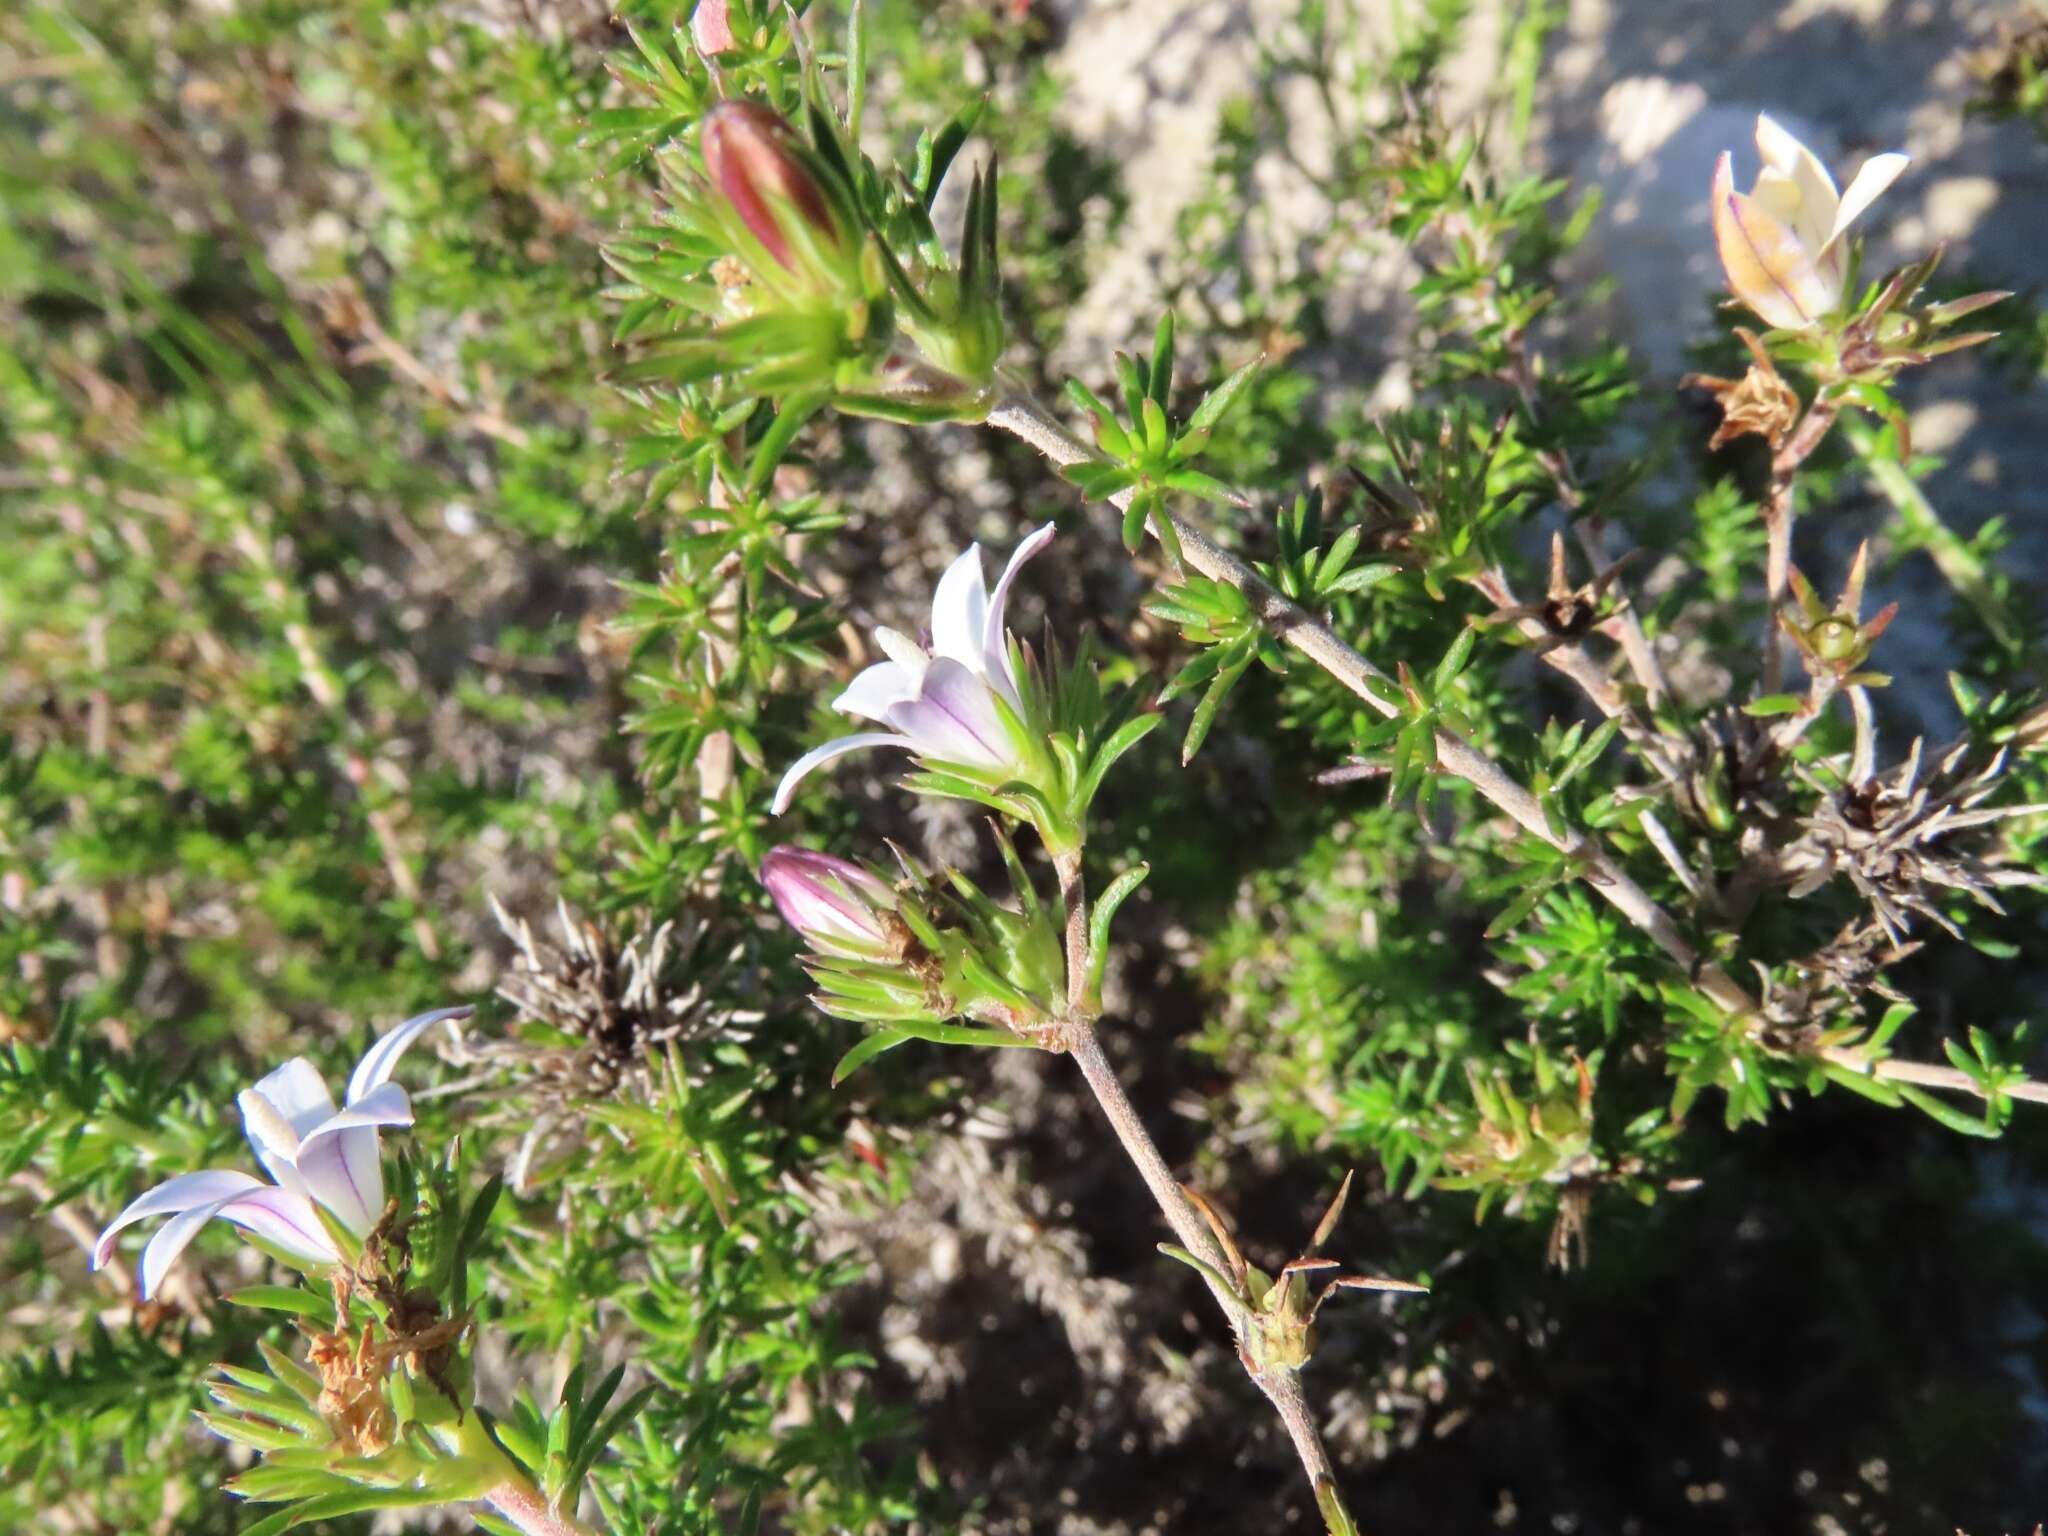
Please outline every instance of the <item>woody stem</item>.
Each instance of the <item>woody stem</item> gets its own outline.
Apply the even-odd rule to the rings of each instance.
[[[1068,1016],[1063,1022],[1064,1042],[1124,1150],[1183,1248],[1209,1268],[1203,1278],[1230,1322],[1243,1359],[1242,1303],[1224,1289],[1218,1277],[1231,1273],[1230,1266],[1212,1232],[1167,1165],[1103,1051],[1087,995],[1089,951],[1086,893],[1081,854],[1077,849],[1054,857],[1064,909],[1068,980]],[[1331,1531],[1356,1529],[1342,1503],[1320,1436],[1293,1371],[1247,1371],[1280,1415]],[[1342,1527],[1330,1511],[1342,1516]]]

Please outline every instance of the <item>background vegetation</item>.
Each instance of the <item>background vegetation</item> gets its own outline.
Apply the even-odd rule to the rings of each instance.
[[[491,999],[436,1069],[417,1140],[513,1178],[487,1239],[485,1396],[553,1399],[574,1365],[622,1363],[654,1393],[597,1478],[613,1530],[1255,1530],[1302,1517],[1297,1469],[1062,1064],[1022,1052],[897,1051],[835,1091],[830,1068],[856,1034],[823,1020],[750,872],[778,831],[766,802],[871,622],[914,626],[933,574],[970,537],[1001,550],[1048,516],[1063,533],[1020,592],[1021,633],[1095,631],[1112,677],[1155,693],[1203,648],[1145,598],[1171,571],[1012,440],[819,416],[755,502],[711,497],[671,398],[619,387],[620,242],[659,206],[648,148],[676,126],[632,77],[688,55],[670,12],[643,5],[26,0],[0,19],[0,588],[0,1239],[0,1526],[87,1532],[233,1532],[258,1513],[219,1492],[235,1458],[191,1419],[214,1364],[252,1355],[259,1325],[221,1296],[262,1267],[222,1242],[142,1307],[116,1270],[88,1278],[81,1241],[156,1178],[241,1155],[233,1091],[294,1050],[339,1071],[391,1020],[443,1002]],[[1315,671],[1272,675],[1250,664],[1185,772],[1178,751],[1206,675],[1103,795],[1097,847],[1153,865],[1111,971],[1112,1050],[1168,1154],[1280,1262],[1348,1168],[1360,1179],[1336,1248],[1364,1268],[1431,1279],[1431,1297],[1333,1309],[1312,1378],[1368,1528],[1592,1532],[2022,1528],[2048,1510],[2043,1136],[2024,1105],[1883,1106],[1774,1061],[1745,1099],[1717,1058],[1683,1095],[1682,1011],[1652,945],[1449,785],[1425,813],[1378,777],[1321,783],[1360,749],[1367,712]],[[1326,603],[1366,654],[1431,669],[1489,603],[1431,589],[1372,487],[1421,486],[1451,542],[1463,515],[1526,592],[1543,588],[1560,504],[1579,494],[1682,573],[1647,582],[1646,620],[1703,697],[1754,666],[1764,467],[1752,443],[1709,457],[1712,413],[1642,375],[1592,316],[1602,274],[1572,267],[1584,190],[1536,176],[1527,140],[1555,14],[1514,7],[1476,44],[1446,5],[1257,13],[1260,88],[1227,104],[1204,188],[1108,341],[1144,350],[1163,308],[1182,316],[1178,406],[1261,350],[1272,362],[1208,447],[1205,467],[1262,505],[1205,512],[1253,557],[1282,565],[1350,526],[1394,577]],[[1128,187],[1063,115],[1057,12],[892,0],[871,13],[868,148],[893,153],[985,93],[972,162],[999,150],[1009,363],[1050,399],[1071,370],[1108,395],[1112,371],[1074,307],[1127,240]],[[1968,540],[1918,523],[1876,419],[1812,465],[1798,561],[1832,597],[1864,533],[1886,572],[1932,559],[1975,580],[1919,587],[1917,676],[1963,675],[1960,706],[1930,688],[1879,699],[1888,743],[1973,737],[2012,749],[2000,803],[2042,802],[2040,606],[1996,525]],[[2023,1067],[2041,976],[2041,897],[2018,886],[1889,964],[1906,1056]],[[1486,746],[1557,779],[1588,735],[1567,685],[1491,632],[1454,687]],[[849,773],[805,791],[804,831],[885,833],[986,876],[971,817]],[[1304,91],[1330,114],[1327,227],[1280,262],[1243,234]],[[1401,253],[1408,402],[1389,410],[1338,279],[1359,250]],[[1865,904],[1842,884],[1808,901],[1772,900],[1743,938],[1780,987]],[[1997,308],[1996,389],[2038,400],[2048,327],[2027,293]],[[1482,117],[1444,119],[1432,92],[1461,45],[1500,60]],[[2021,31],[1982,70],[2005,133],[2038,115]],[[1996,831],[1999,868],[2048,872],[2038,820]],[[2039,278],[2000,270],[1936,278],[1941,297]],[[1612,772],[1556,791],[1575,818],[1611,796]],[[1287,522],[1314,482],[1325,523]]]

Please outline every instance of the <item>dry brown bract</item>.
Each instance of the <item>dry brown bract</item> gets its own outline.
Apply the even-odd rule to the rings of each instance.
[[[1923,914],[1960,939],[1961,935],[1939,906],[1947,892],[1960,892],[1994,911],[2003,912],[1993,892],[2001,888],[2041,884],[2040,877],[2008,866],[2004,850],[1981,839],[1960,836],[2011,818],[2047,810],[2043,805],[1983,806],[2002,782],[2008,754],[2002,749],[1980,768],[1968,769],[1969,742],[1957,742],[1930,769],[1917,738],[1905,761],[1888,773],[1832,787],[1806,775],[1823,797],[1779,862],[1780,872],[1792,879],[1791,897],[1806,897],[1839,874],[1851,880],[1895,944],[1904,941],[1912,914]]]
[[[402,1360],[410,1375],[430,1382],[452,1403],[462,1400],[446,1376],[470,1317],[443,1318],[437,1299],[426,1289],[406,1286],[412,1263],[406,1228],[394,1201],[369,1237],[356,1263],[337,1267],[332,1278],[336,1312],[344,1325],[334,1331],[310,1332],[309,1362],[323,1383],[317,1406],[344,1456],[374,1456],[392,1445],[396,1428],[383,1386],[393,1364]],[[351,1298],[360,1290],[373,1295],[384,1318],[384,1325],[365,1324],[358,1333],[346,1326]]]
[[[1713,394],[1724,416],[1709,442],[1709,451],[1717,451],[1733,439],[1746,434],[1762,435],[1774,451],[1782,445],[1800,415],[1800,402],[1797,393],[1778,373],[1767,351],[1753,333],[1737,326],[1737,331],[1755,361],[1739,380],[1692,373],[1681,380],[1681,387],[1701,388]]]
[[[649,1066],[669,1044],[712,1037],[743,1039],[762,1016],[758,1011],[730,1009],[715,1001],[715,992],[747,993],[744,975],[729,989],[722,984],[734,970],[752,964],[745,936],[722,945],[694,912],[620,936],[557,905],[559,943],[537,939],[528,921],[511,917],[492,897],[492,910],[517,951],[497,985],[497,995],[517,1009],[517,1025],[540,1025],[548,1038],[493,1038],[465,1032],[450,1060],[482,1071],[452,1087],[467,1092],[491,1091],[519,1099],[518,1116],[530,1125],[508,1172],[515,1190],[526,1191],[537,1159],[556,1136],[580,1123],[584,1104],[610,1097],[628,1085],[652,1092]]]

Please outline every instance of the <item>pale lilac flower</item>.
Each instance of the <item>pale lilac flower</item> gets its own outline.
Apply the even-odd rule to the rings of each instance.
[[[889,726],[888,731],[860,732],[831,741],[801,757],[784,775],[772,805],[775,815],[785,811],[800,781],[818,766],[847,753],[878,746],[902,747],[930,763],[971,770],[979,777],[1011,778],[1025,770],[1025,746],[1003,719],[996,702],[999,697],[1016,716],[1024,713],[1023,696],[1003,622],[1009,589],[1022,566],[1052,539],[1055,527],[1049,523],[1026,538],[1012,554],[992,594],[985,587],[979,545],[972,545],[944,572],[933,598],[929,644],[924,647],[886,626],[876,631],[876,641],[889,659],[865,668],[832,705],[836,710]]]
[[[819,953],[847,958],[895,957],[902,943],[882,914],[894,912],[898,898],[888,883],[856,863],[818,852],[785,845],[772,849],[762,860],[760,877],[786,921]]]
[[[273,1184],[239,1171],[211,1170],[174,1177],[133,1201],[99,1236],[91,1266],[97,1270],[111,1259],[118,1233],[139,1220],[170,1216],[145,1247],[140,1270],[141,1296],[147,1300],[202,1226],[215,1217],[231,1222],[282,1253],[309,1266],[332,1265],[341,1258],[316,1211],[316,1203],[359,1237],[368,1235],[382,1215],[385,1201],[378,1128],[413,1124],[407,1091],[389,1079],[402,1053],[424,1032],[439,1021],[466,1016],[471,1009],[457,1006],[415,1016],[376,1041],[351,1075],[344,1104],[338,1111],[316,1069],[306,1058],[295,1058],[237,1096],[247,1135]]]
[[[1734,295],[1771,326],[1786,329],[1809,329],[1840,307],[1846,278],[1845,235],[1850,226],[1905,169],[1909,157],[1895,152],[1875,155],[1865,162],[1844,192],[1838,192],[1827,170],[1807,147],[1768,116],[1759,115],[1755,136],[1764,167],[1748,196],[1735,192],[1732,156],[1724,151],[1716,166],[1712,195],[1712,221],[1719,254]]]

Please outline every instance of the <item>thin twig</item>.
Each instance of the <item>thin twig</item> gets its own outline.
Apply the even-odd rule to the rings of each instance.
[[[1720,966],[1704,960],[1669,915],[1587,835],[1552,830],[1535,797],[1464,739],[1439,731],[1436,741],[1439,768],[1472,784],[1477,792],[1525,829],[1567,855],[1602,896],[1657,944],[1692,980],[1699,990],[1751,1029],[1761,1023],[1756,1000]],[[1266,626],[1384,716],[1395,712],[1374,687],[1391,692],[1389,679],[1320,621],[1270,587],[1247,563],[1216,545],[1203,531],[1176,514],[1170,514],[1188,566],[1243,591]],[[1098,457],[1026,392],[1012,391],[990,412],[986,424],[1019,438],[1060,468]],[[1829,1048],[1827,1058],[1855,1071],[1983,1097],[1985,1091],[1965,1074],[1946,1068],[1888,1058],[1875,1062],[1855,1048]],[[2048,1103],[2048,1083],[2008,1086],[2008,1095]],[[1800,458],[1809,454],[1825,433],[1826,423],[1814,428]],[[1129,503],[1129,491],[1110,498],[1119,509]]]
[[[1864,1076],[1883,1081],[1892,1081],[1986,1097],[1984,1089],[1969,1075],[1951,1067],[1891,1057],[1874,1060],[1853,1047],[1826,1047],[1820,1053],[1827,1061]],[[2048,1104],[2048,1082],[2022,1080],[2006,1085],[2001,1091],[2010,1098]]]
[[[1248,1374],[1280,1415],[1320,1506],[1335,1504],[1355,1530],[1355,1522],[1344,1508],[1320,1435],[1294,1372],[1280,1369],[1261,1372],[1251,1368],[1246,1350],[1240,1302],[1223,1288],[1220,1277],[1230,1269],[1219,1242],[1165,1162],[1106,1057],[1088,1005],[1088,918],[1081,853],[1077,851],[1058,856],[1055,861],[1065,913],[1069,1014],[1062,1022],[1062,1041],[1087,1082],[1114,1133],[1183,1248],[1206,1266],[1202,1277],[1229,1322]]]
[[[1691,976],[1699,988],[1732,1014],[1749,1015],[1756,1011],[1756,1001],[1719,966],[1704,961],[1670,916],[1608,856],[1599,843],[1582,833],[1554,830],[1536,798],[1469,742],[1447,731],[1438,731],[1435,743],[1439,768],[1466,781],[1515,822],[1574,861],[1597,890]],[[1267,584],[1246,562],[1215,544],[1206,533],[1176,514],[1171,516],[1186,562],[1204,575],[1237,588],[1249,598],[1257,615],[1276,636],[1308,657],[1376,711],[1389,717],[1398,711],[1384,696],[1399,696],[1392,681],[1323,623]],[[987,424],[1018,436],[1061,467],[1096,456],[1027,395],[1011,394],[990,413]],[[1124,505],[1130,493],[1119,493],[1112,503]]]
[[[1575,539],[1597,572],[1611,562],[1605,539],[1606,523],[1600,515],[1585,515],[1584,488],[1565,449],[1539,450],[1536,456],[1551,477],[1561,503],[1565,507]],[[1631,669],[1652,707],[1670,690],[1632,604],[1622,609],[1607,625],[1619,643]],[[1506,345],[1509,361],[1508,379],[1516,390],[1526,418],[1532,427],[1541,426],[1542,415],[1534,368],[1523,331],[1509,334]]]
[[[1764,509],[1767,538],[1765,631],[1763,641],[1762,694],[1778,693],[1782,682],[1783,656],[1778,615],[1788,583],[1791,532],[1794,516],[1793,493],[1797,470],[1818,447],[1834,421],[1839,407],[1822,392],[1807,409],[1796,430],[1778,449],[1772,461],[1770,482]]]
[[[1675,784],[1681,776],[1664,751],[1656,732],[1624,694],[1611,675],[1582,645],[1570,640],[1562,641],[1534,614],[1525,614],[1516,621],[1517,630],[1542,648],[1537,652],[1543,661],[1574,683],[1601,714],[1618,722],[1623,733],[1658,773]],[[1470,586],[1499,610],[1510,610],[1522,607],[1504,570],[1496,565],[1468,579]]]
[[[89,1257],[94,1253],[100,1232],[93,1219],[70,1202],[50,1203],[54,1191],[48,1182],[35,1169],[24,1169],[12,1176],[10,1182],[47,1206],[45,1213],[54,1225]],[[124,1266],[112,1265],[100,1272],[125,1297],[132,1297],[136,1287],[135,1276]]]

